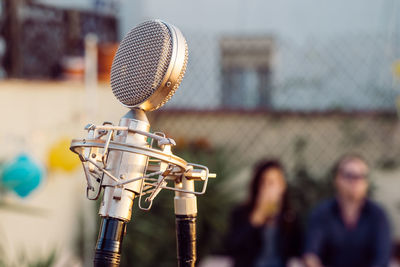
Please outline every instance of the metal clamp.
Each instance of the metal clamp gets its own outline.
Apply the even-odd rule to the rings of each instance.
[[[143,181],[138,195],[139,201],[139,208],[143,210],[147,210],[151,209],[153,201],[163,188],[164,189],[198,195],[204,194],[207,187],[209,177],[215,177],[215,174],[210,174],[208,167],[198,164],[188,163],[184,160],[172,154],[171,150],[171,146],[175,145],[175,141],[158,132],[152,133],[129,129],[128,127],[114,126],[110,123],[105,123],[99,127],[89,123],[85,128],[88,132],[88,138],[81,140],[72,140],[70,149],[77,154],[82,162],[87,183],[87,188],[86,193],[88,199],[93,200],[98,198],[103,187],[108,186],[117,187],[124,191],[125,185],[139,180]],[[126,180],[114,176],[107,167],[107,157],[112,150],[145,155],[148,159],[146,174],[140,177],[133,178]],[[114,142],[114,134],[119,131],[131,131],[151,138],[150,147],[137,146],[132,144]],[[168,181],[180,182],[182,179],[195,180],[200,180],[204,182],[201,191],[192,191],[168,186]],[[103,185],[103,178],[105,174],[114,181],[111,185]],[[148,203],[147,207],[143,206],[142,196],[149,195],[144,201]],[[157,139],[157,144],[160,149],[153,148],[153,141]],[[96,192],[96,185],[97,182],[98,189]],[[94,191],[94,195],[89,194]]]

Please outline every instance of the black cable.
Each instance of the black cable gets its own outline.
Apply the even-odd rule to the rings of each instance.
[[[196,262],[196,215],[176,215],[176,231],[177,247],[177,251],[178,267],[194,267]]]

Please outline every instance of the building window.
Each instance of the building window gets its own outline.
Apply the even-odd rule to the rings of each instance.
[[[272,37],[223,37],[220,42],[222,75],[222,86],[221,103],[224,108],[243,108],[247,109],[262,108],[269,108],[273,105],[271,101],[272,85],[272,58],[274,43]]]

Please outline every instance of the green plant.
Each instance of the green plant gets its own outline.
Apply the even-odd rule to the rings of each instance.
[[[309,213],[314,206],[321,201],[330,197],[334,196],[334,189],[331,176],[329,172],[321,177],[316,177],[311,175],[307,170],[307,165],[303,163],[297,166],[296,166],[293,172],[293,179],[288,184],[290,202],[293,207],[304,221],[306,221]]]
[[[295,166],[292,173],[292,179],[288,183],[290,195],[289,194],[290,202],[294,208],[300,215],[305,223],[312,208],[325,199],[334,197],[335,193],[333,170],[329,169],[320,176],[312,175],[308,170],[308,163],[304,160],[305,151],[308,145],[308,138],[301,136],[296,138],[293,145],[293,153],[295,161]],[[369,190],[368,194],[371,196],[374,192],[376,188],[375,183],[370,182]]]
[[[40,258],[33,261],[28,262],[27,265],[29,267],[50,267],[54,265],[56,258],[56,252],[54,251],[53,250],[50,254]]]
[[[6,259],[4,251],[0,246],[0,267],[50,267],[54,265],[56,258],[57,255],[56,250],[51,251],[50,253],[44,256],[41,256],[35,259],[29,259],[24,251],[21,251],[17,261],[15,262],[10,262],[12,261]]]
[[[223,251],[223,246],[222,241],[225,236],[229,221],[228,218],[230,210],[235,200],[235,194],[229,190],[225,190],[225,185],[232,176],[235,168],[228,168],[226,158],[227,154],[221,150],[209,148],[203,141],[198,143],[175,149],[175,153],[189,162],[199,163],[208,166],[211,172],[217,173],[217,179],[210,179],[206,194],[198,197],[197,243],[198,255],[198,262],[206,255]],[[127,234],[124,238],[122,255],[121,260],[121,267],[130,266],[134,263],[137,266],[176,266],[175,214],[174,216],[173,198],[174,194],[173,192],[162,191],[157,197],[150,212],[145,212],[138,209],[136,202],[132,214],[132,219],[127,228]]]

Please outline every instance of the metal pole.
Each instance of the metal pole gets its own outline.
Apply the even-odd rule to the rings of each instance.
[[[95,252],[94,261],[94,267],[118,267],[120,264],[120,260],[122,244],[123,238],[126,232],[126,226],[127,222],[115,218],[103,217],[102,216],[102,220]]]
[[[178,267],[194,267],[196,262],[196,229],[197,207],[197,200],[194,194],[178,192],[176,190],[174,200],[174,205],[176,220],[176,230],[177,252]],[[194,180],[189,180],[184,177],[183,176],[182,181],[175,183],[175,187],[186,190],[194,191]]]

